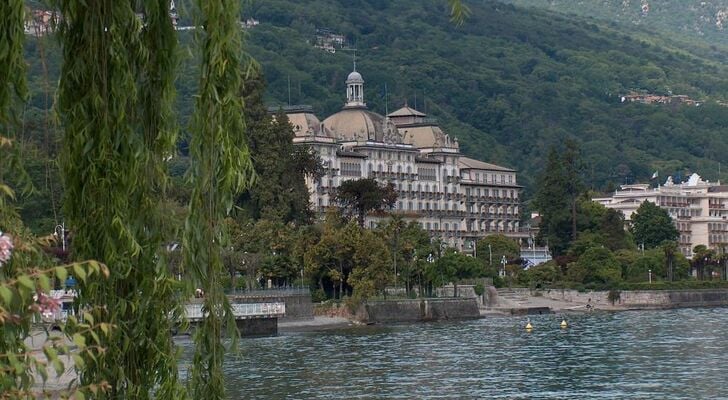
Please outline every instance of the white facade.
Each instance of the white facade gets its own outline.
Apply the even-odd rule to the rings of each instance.
[[[521,187],[517,183],[515,170],[464,157],[460,152],[457,140],[444,133],[434,120],[426,118],[425,114],[406,106],[386,116],[380,115],[368,110],[364,101],[364,81],[358,72],[352,72],[347,79],[346,103],[341,111],[321,122],[308,107],[289,107],[286,111],[295,133],[294,143],[309,146],[322,158],[326,173],[319,181],[308,180],[312,206],[321,214],[330,206],[335,189],[346,179],[374,178],[381,183],[392,183],[397,190],[398,200],[393,212],[420,223],[423,228],[449,245],[467,251],[471,242],[491,233],[501,233],[516,238],[527,238],[529,234],[519,227],[519,208]],[[370,228],[389,217],[384,214],[368,216],[366,222]]]
[[[594,198],[593,200],[609,208],[621,211],[624,215],[626,221],[630,221],[632,215],[644,201],[649,201],[664,209],[669,213],[680,233],[678,244],[681,252],[687,257],[691,257],[693,248],[698,245],[704,245],[711,249],[722,251],[728,243],[728,187],[702,180],[699,175],[693,174],[686,182],[674,184],[671,177],[663,185],[656,188],[651,188],[646,184],[624,185],[610,197]]]

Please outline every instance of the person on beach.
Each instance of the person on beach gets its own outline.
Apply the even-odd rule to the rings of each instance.
[[[589,298],[587,303],[586,306],[587,310],[590,311],[591,311],[593,307],[591,303],[591,298]]]

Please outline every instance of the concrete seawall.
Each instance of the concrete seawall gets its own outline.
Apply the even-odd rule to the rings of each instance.
[[[512,289],[516,291],[522,291],[526,294],[541,296],[551,299],[582,304],[589,302],[596,308],[602,306],[606,307],[639,308],[666,308],[697,307],[728,306],[728,289],[697,289],[675,290],[655,290],[619,291],[617,299],[612,303],[609,298],[609,291],[592,291],[582,292],[566,289],[547,289],[532,292],[528,289]]]
[[[378,301],[371,301],[361,305],[356,314],[356,318],[363,322],[370,323],[387,323],[468,319],[479,318],[480,314],[476,300],[472,298],[467,299],[459,298],[431,298],[425,299]]]

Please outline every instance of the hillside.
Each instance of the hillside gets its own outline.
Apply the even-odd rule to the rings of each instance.
[[[719,50],[684,44],[644,33],[634,37],[597,20],[490,1],[469,4],[474,14],[461,28],[449,23],[445,0],[315,0],[304,2],[289,0],[269,0],[251,3],[242,18],[255,17],[261,24],[247,30],[248,52],[262,65],[269,84],[267,98],[271,105],[287,104],[290,91],[291,103],[312,105],[321,118],[338,110],[344,102],[344,80],[352,66],[352,51],[329,52],[313,47],[317,28],[324,27],[344,35],[348,43],[357,47],[357,67],[364,77],[367,102],[372,110],[385,113],[383,89],[387,84],[390,111],[406,101],[438,119],[445,130],[459,138],[465,154],[518,169],[528,198],[542,169],[548,148],[570,137],[579,141],[585,160],[585,180],[598,190],[627,181],[647,180],[655,169],[663,176],[678,172],[698,171],[709,180],[717,179],[718,162],[728,163],[728,110],[714,102],[728,100],[727,54]],[[45,129],[43,109],[47,103],[43,87],[54,88],[59,64],[57,43],[52,38],[29,41],[27,49],[34,95],[26,114],[26,132],[52,154],[55,131]],[[197,74],[190,53],[194,34],[180,31],[183,59],[177,81],[180,122],[183,129],[192,109]],[[620,102],[620,96],[631,91],[660,94],[683,94],[704,103],[699,107],[646,105]],[[38,161],[39,185],[47,191],[48,163]],[[189,20],[188,5],[177,1],[184,22]],[[35,209],[50,208],[49,200],[37,201]],[[45,80],[41,60],[46,60],[49,73]]]
[[[379,95],[386,81],[390,95],[390,108],[418,96],[419,108],[440,119],[446,128],[460,137],[467,154],[519,168],[526,184],[534,183],[547,148],[569,136],[580,140],[587,164],[587,180],[596,187],[647,178],[656,168],[668,173],[684,169],[699,170],[712,179],[719,160],[725,162],[726,109],[709,103],[700,108],[667,107],[619,103],[619,95],[632,91],[684,94],[700,100],[724,100],[728,94],[728,81],[722,57],[702,57],[676,43],[668,48],[632,37],[590,20],[492,2],[472,4],[473,16],[459,29],[448,22],[443,1],[312,1],[302,5],[294,1],[274,0],[258,4],[250,12],[262,25],[250,32],[251,54],[264,65],[272,100],[288,101],[287,81],[290,75],[293,103],[312,103],[322,116],[335,111],[342,103],[344,75],[351,69],[351,53],[330,54],[308,45],[317,27],[325,26],[344,34],[357,48],[359,69],[365,77],[369,106],[382,113],[385,107]]]
[[[543,8],[559,12],[594,17],[606,21],[617,23],[627,28],[641,27],[670,35],[676,38],[683,38],[709,44],[728,46],[728,0],[506,0],[506,2],[528,7]]]

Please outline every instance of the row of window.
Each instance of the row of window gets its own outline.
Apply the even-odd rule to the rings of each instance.
[[[480,197],[481,196],[489,196],[500,197],[504,198],[517,199],[518,195],[517,191],[510,189],[495,189],[483,188],[481,192],[481,188],[472,189],[467,187],[465,191],[466,196],[470,196],[472,195]]]
[[[484,183],[490,183],[511,184],[515,183],[514,180],[514,176],[511,174],[492,174],[476,172],[469,174],[473,176],[473,180],[477,182]],[[469,179],[472,177],[465,171],[463,171],[461,177],[464,179]]]
[[[352,176],[357,177],[361,176],[361,171],[360,164],[356,163],[346,162],[342,162],[340,163],[341,169],[341,175],[346,176]]]

